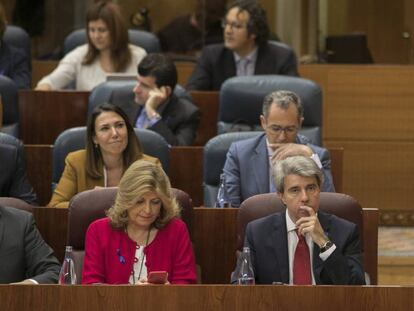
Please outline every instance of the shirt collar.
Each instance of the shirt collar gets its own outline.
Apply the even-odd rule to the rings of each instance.
[[[239,63],[241,59],[247,59],[252,63],[254,64],[256,62],[258,49],[259,48],[255,47],[252,52],[247,55],[247,56],[242,58],[242,57],[235,52],[233,52],[235,58],[235,62],[238,63]]]

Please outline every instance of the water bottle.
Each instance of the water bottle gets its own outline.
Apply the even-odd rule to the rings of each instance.
[[[59,284],[76,284],[76,277],[74,261],[73,257],[72,246],[66,246],[65,255],[59,276]]]
[[[243,247],[243,251],[240,255],[239,262],[240,262],[239,266],[238,277],[238,284],[241,285],[254,285],[255,283],[255,279],[251,261],[250,252],[250,251],[249,247]]]
[[[222,208],[231,207],[231,206],[228,193],[226,184],[225,175],[223,172],[220,176],[220,183],[216,201],[215,207],[220,208]]]

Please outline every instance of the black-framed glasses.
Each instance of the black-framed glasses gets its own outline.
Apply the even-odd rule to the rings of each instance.
[[[235,30],[239,30],[245,28],[246,26],[247,25],[238,23],[234,22],[230,22],[224,19],[223,18],[221,24],[223,29],[227,27],[225,26],[229,26],[232,31]]]
[[[296,126],[291,126],[283,127],[276,125],[269,125],[267,128],[271,133],[275,135],[279,135],[283,132],[287,135],[293,135],[297,133],[299,128]]]

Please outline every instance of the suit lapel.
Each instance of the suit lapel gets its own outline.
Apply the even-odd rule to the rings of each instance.
[[[268,72],[269,68],[269,63],[272,63],[276,60],[271,60],[269,61],[265,52],[266,52],[264,47],[259,47],[256,61],[255,70],[255,75],[265,74]]]
[[[280,277],[283,283],[288,284],[289,282],[289,265],[288,254],[287,235],[286,226],[285,213],[279,213],[275,218],[273,229],[269,235],[266,241],[265,246],[270,249],[274,251],[274,259],[270,257],[270,261],[276,259],[277,263],[275,266],[279,268]]]
[[[258,191],[257,193],[269,193],[269,163],[267,154],[266,143],[266,136],[263,134],[260,138],[252,156],[251,160],[253,164],[254,171],[253,172],[256,184]]]
[[[315,280],[316,284],[320,284],[322,283],[320,277],[321,271],[323,266],[323,262],[321,258],[319,256],[320,250],[319,246],[315,243],[314,242],[313,249],[313,268]],[[324,213],[320,211],[318,211],[318,218],[321,225],[325,233],[328,237],[329,239],[330,234],[331,220],[330,215]]]

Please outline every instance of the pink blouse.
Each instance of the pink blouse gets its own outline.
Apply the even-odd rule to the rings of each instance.
[[[112,228],[110,224],[109,218],[103,218],[93,222],[89,227],[86,234],[85,251],[82,280],[83,284],[103,283],[112,284],[128,284],[129,278],[133,268],[136,246],[135,241],[131,240],[123,230],[117,230]],[[168,281],[173,284],[188,284],[196,282],[196,272],[194,255],[191,244],[187,228],[184,222],[178,218],[174,218],[164,227],[158,231],[153,241],[144,248],[144,252],[146,256],[146,265],[148,273],[151,271],[168,271]]]

